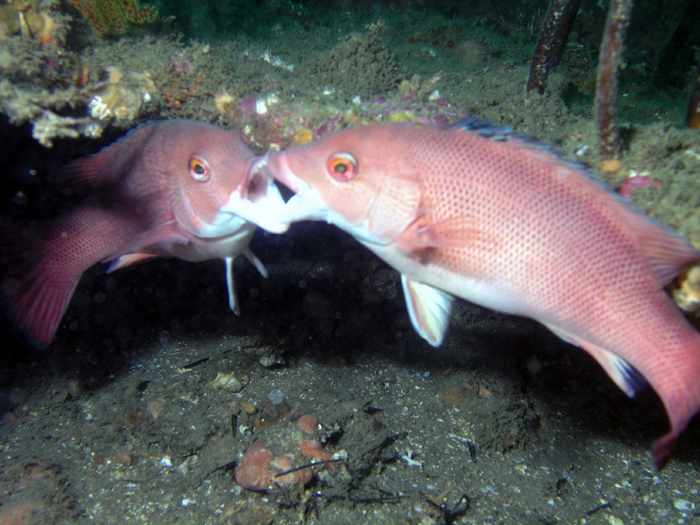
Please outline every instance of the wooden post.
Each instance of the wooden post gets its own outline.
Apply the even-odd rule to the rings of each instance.
[[[633,0],[611,0],[599,57],[595,103],[595,115],[599,136],[599,143],[601,155],[607,164],[603,164],[603,170],[613,172],[618,170],[622,166],[617,159],[619,151],[619,141],[617,111],[618,73],[622,62],[623,43],[628,26]]]

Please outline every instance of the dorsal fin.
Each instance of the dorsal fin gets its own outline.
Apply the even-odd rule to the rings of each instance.
[[[65,166],[62,172],[57,178],[57,182],[64,188],[76,191],[82,191],[86,188],[93,185],[97,180],[101,180],[110,173],[119,172],[110,168],[114,167],[118,158],[122,155],[124,151],[129,151],[133,154],[140,152],[140,148],[131,148],[126,143],[135,140],[143,144],[149,135],[154,131],[157,121],[151,121],[134,128],[113,143],[94,154],[83,157],[72,162]]]
[[[625,217],[626,221],[637,234],[642,249],[660,286],[664,286],[700,258],[700,254],[682,237],[659,223],[614,195],[608,195],[612,206],[614,207]]]
[[[693,263],[700,259],[700,254],[679,234],[650,217],[617,192],[597,174],[581,163],[564,159],[562,153],[555,150],[549,145],[531,136],[513,132],[512,128],[504,126],[493,126],[491,122],[471,118],[451,125],[455,129],[473,132],[494,141],[505,142],[514,147],[527,151],[532,155],[542,160],[558,164],[567,169],[573,170],[604,191],[600,194],[608,200],[609,204],[620,213],[628,224],[636,233],[642,249],[650,264],[653,273],[660,286],[664,286]]]

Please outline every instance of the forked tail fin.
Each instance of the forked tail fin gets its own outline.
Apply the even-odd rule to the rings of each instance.
[[[66,215],[53,220],[29,222],[6,222],[0,225],[0,303],[10,319],[23,331],[34,346],[44,348],[49,345],[65,312],[82,274],[94,264],[114,254],[115,250],[134,234],[128,219],[121,220],[118,213],[110,213],[102,208],[87,205],[80,207]]]
[[[0,226],[0,303],[10,319],[25,333],[31,344],[39,348],[46,348],[51,341],[70,301],[78,281],[84,269],[76,269],[72,271],[51,272],[47,265],[61,265],[61,260],[53,261],[47,260],[46,250],[43,246],[45,223],[33,222],[29,223],[5,223]]]

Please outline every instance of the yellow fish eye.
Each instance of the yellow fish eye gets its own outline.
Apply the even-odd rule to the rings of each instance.
[[[202,160],[196,157],[192,157],[189,162],[189,172],[191,176],[195,181],[200,182],[205,182],[209,180],[210,176],[210,171],[206,163]]]
[[[352,154],[346,153],[336,153],[329,158],[327,165],[328,172],[333,178],[341,182],[347,182],[355,178],[358,174],[358,164],[356,159]]]

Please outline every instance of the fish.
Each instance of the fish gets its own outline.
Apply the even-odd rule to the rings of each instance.
[[[273,177],[295,193],[273,221],[285,223],[306,220],[324,220],[345,230],[399,272],[410,319],[417,332],[433,346],[440,346],[448,329],[454,296],[500,312],[531,318],[543,324],[562,339],[589,352],[621,390],[632,398],[647,382],[662,400],[670,423],[670,431],[655,442],[652,453],[656,467],[662,468],[670,457],[680,434],[700,408],[700,337],[663,290],[665,285],[700,258],[700,254],[684,239],[654,221],[615,194],[582,165],[566,161],[549,147],[531,138],[474,118],[449,127],[392,123],[341,130],[310,143],[281,151],[270,151],[252,167],[251,180]]]
[[[233,259],[243,253],[265,277],[265,268],[248,247],[258,223],[282,234],[288,226],[267,223],[268,210],[285,205],[275,184],[253,186],[246,179],[250,165],[256,158],[241,133],[192,120],[181,119],[149,122],[136,128],[99,152],[69,164],[59,179],[63,188],[87,193],[85,199],[70,212],[51,219],[5,223],[0,228],[0,303],[8,316],[35,347],[46,348],[52,340],[79,281],[85,271],[98,262],[110,263],[107,273],[154,257],[173,257],[194,262],[215,259],[225,260],[229,308],[239,314],[233,277]]]

